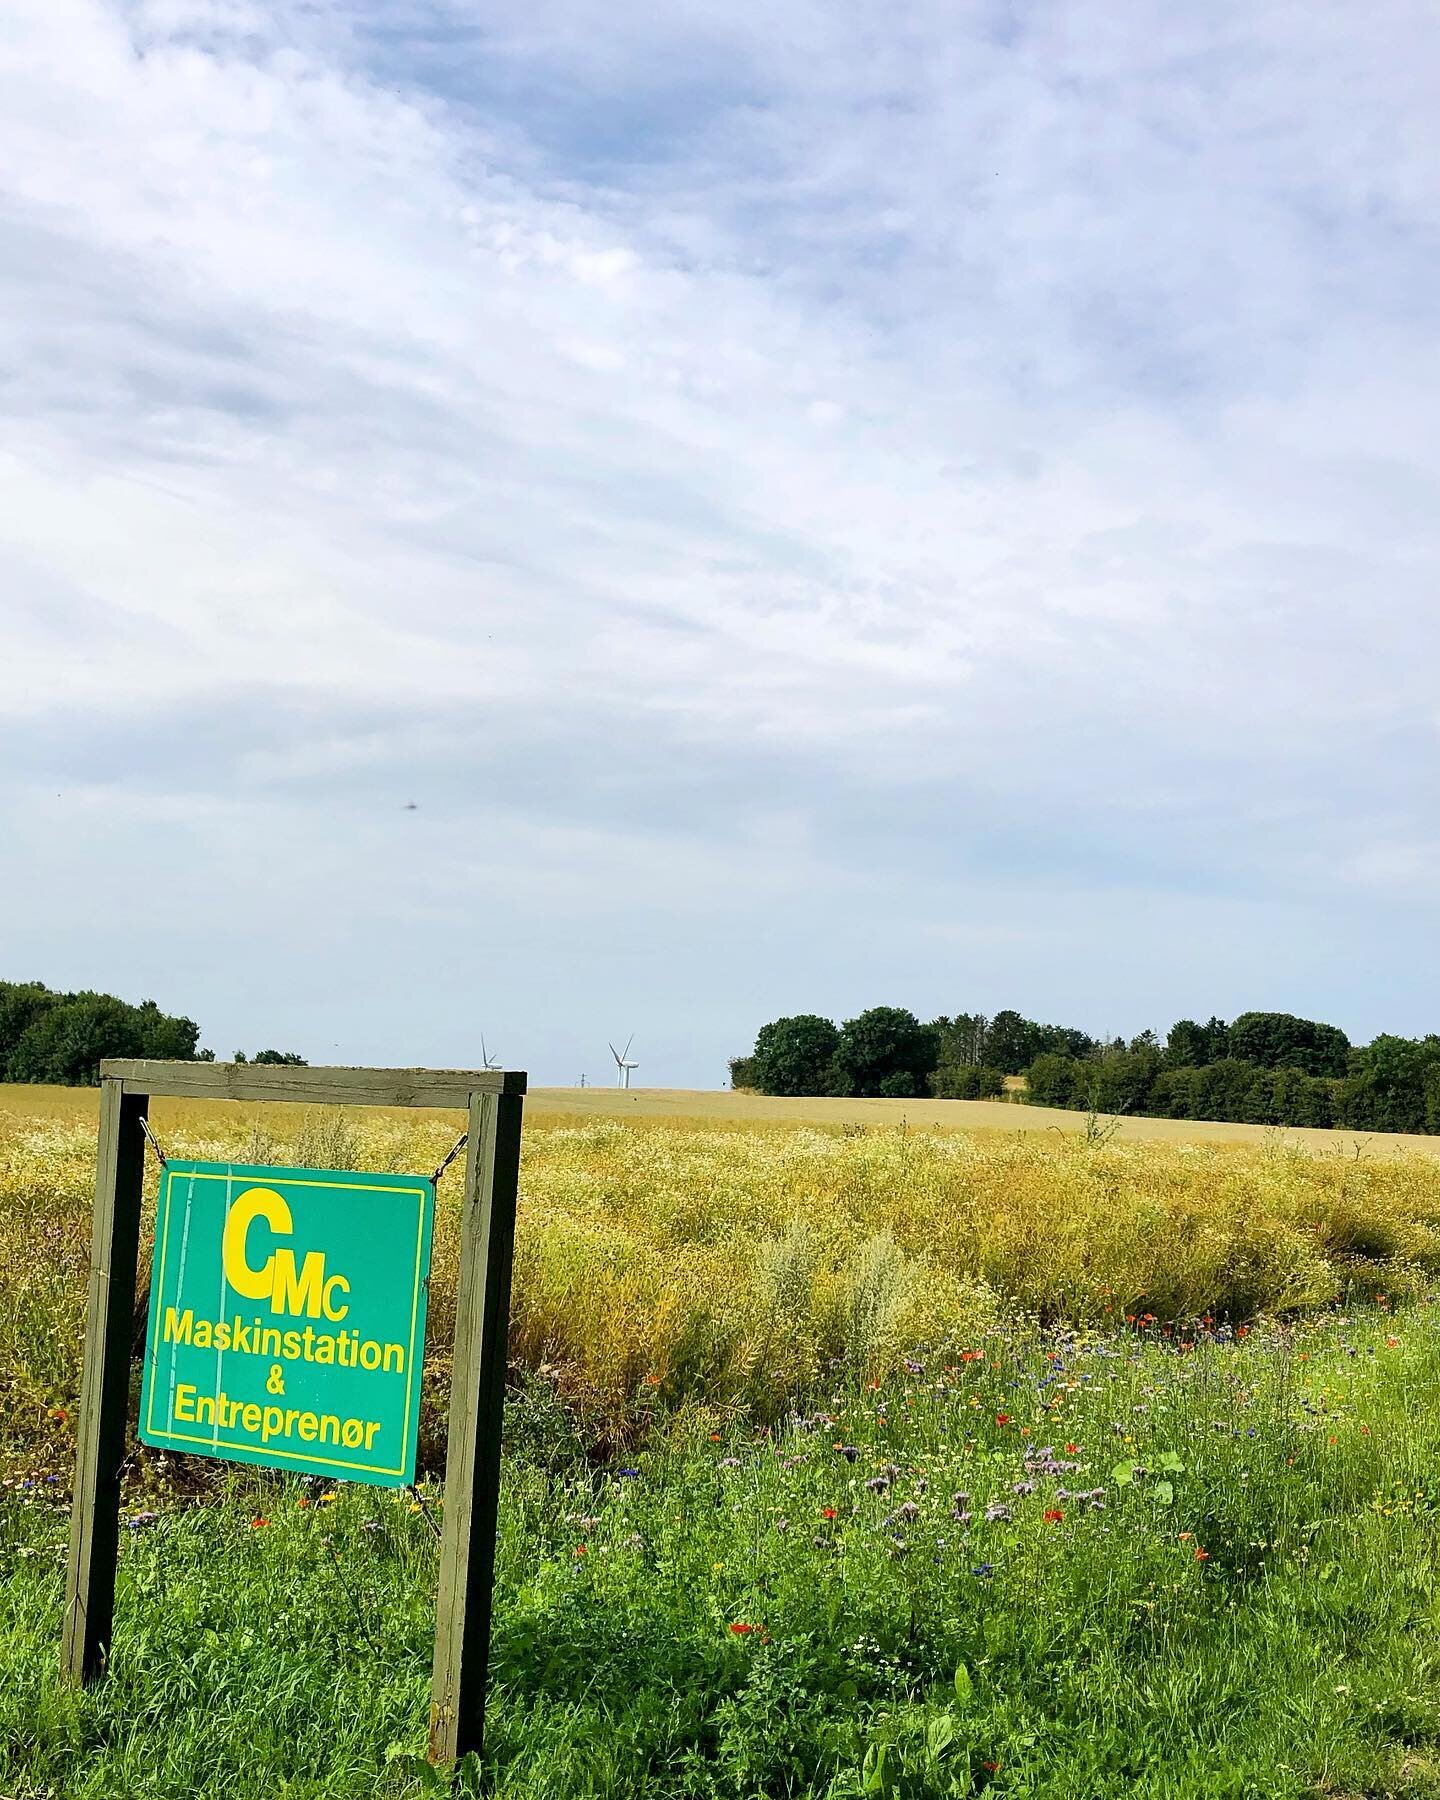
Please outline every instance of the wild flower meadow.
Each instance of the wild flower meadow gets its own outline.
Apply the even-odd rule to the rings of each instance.
[[[1435,1606],[1440,1490],[1440,1317],[1428,1296],[1440,1186],[1438,1165],[1145,1147],[585,1125],[531,1132],[525,1165],[485,1783],[502,1796],[1318,1796],[1440,1795],[1440,1646]],[[8,1472],[0,1501],[0,1791],[8,1795],[407,1795],[431,1791],[423,1752],[440,1488],[433,1472],[417,1497],[137,1457],[127,1500],[113,1677],[82,1697],[55,1680],[89,1157],[85,1134],[20,1122],[0,1136],[0,1348]],[[319,1164],[433,1167],[450,1126],[301,1122],[327,1139],[271,1147]],[[168,1134],[177,1152],[255,1156],[208,1129]],[[433,1403],[443,1398],[445,1305],[437,1302]],[[442,1237],[435,1287],[442,1292],[454,1244]]]

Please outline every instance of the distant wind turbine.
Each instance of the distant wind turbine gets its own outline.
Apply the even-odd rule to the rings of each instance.
[[[485,1039],[482,1032],[482,1066],[487,1069],[493,1069],[502,1066],[488,1052]]]
[[[630,1071],[638,1067],[638,1062],[627,1060],[634,1035],[633,1031],[626,1043],[623,1051],[617,1051],[612,1043],[608,1045],[617,1067],[617,1086],[628,1089],[630,1085]]]

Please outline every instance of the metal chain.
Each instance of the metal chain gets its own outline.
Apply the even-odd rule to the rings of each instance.
[[[431,1512],[423,1496],[414,1483],[407,1486],[414,1502],[424,1517],[425,1521],[437,1540],[442,1538],[442,1528]]]
[[[442,1176],[468,1142],[468,1131],[462,1133],[454,1145],[435,1170],[432,1180],[436,1185]]]
[[[168,1160],[159,1142],[146,1119],[142,1117],[140,1122],[144,1136],[153,1150],[155,1155],[162,1170],[168,1168]]]

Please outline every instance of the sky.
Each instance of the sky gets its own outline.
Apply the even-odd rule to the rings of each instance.
[[[414,0],[6,0],[0,40],[0,976],[106,989],[193,1016],[218,1054],[270,1044],[324,1062],[475,1067],[481,1047],[540,1084],[614,1078],[606,1043],[633,1034],[637,1085],[717,1087],[766,1019],[904,1004],[922,1016],[1005,1007],[1110,1035],[1259,1006],[1373,1032],[1440,1030],[1440,685],[1439,23],[1421,0],[1046,3],[532,0],[522,7]]]

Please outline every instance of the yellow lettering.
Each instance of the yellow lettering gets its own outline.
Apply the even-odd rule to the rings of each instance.
[[[174,1407],[175,1418],[183,1422],[194,1422],[193,1398],[198,1390],[191,1384],[179,1383],[176,1388]]]
[[[323,1251],[312,1251],[307,1254],[297,1274],[294,1252],[282,1248],[274,1254],[273,1290],[271,1296],[271,1312],[307,1313],[313,1318],[320,1316],[325,1287]]]
[[[175,1307],[169,1305],[165,1311],[162,1341],[186,1343],[190,1341],[193,1325],[193,1309],[187,1308],[183,1314],[178,1316]]]
[[[349,1418],[344,1421],[342,1432],[342,1444],[348,1448],[358,1448],[363,1438],[363,1429],[362,1422],[357,1419]]]
[[[318,1418],[313,1412],[305,1411],[300,1414],[298,1425],[298,1433],[303,1441],[314,1441],[318,1431]]]
[[[383,1357],[383,1372],[391,1372],[402,1373],[404,1368],[404,1347],[398,1343],[389,1343],[384,1346]]]
[[[365,1423],[365,1439],[364,1448],[368,1453],[371,1449],[374,1438],[381,1428],[381,1423],[377,1421]]]
[[[257,1403],[245,1403],[241,1409],[241,1416],[243,1428],[249,1432],[255,1432],[260,1429],[262,1418],[262,1409]]]
[[[257,1187],[248,1189],[235,1200],[226,1218],[222,1241],[222,1260],[226,1279],[235,1290],[248,1299],[259,1300],[271,1294],[275,1284],[274,1275],[277,1258],[274,1252],[258,1270],[247,1261],[246,1240],[250,1225],[257,1218],[262,1218],[276,1235],[288,1235],[293,1229],[292,1215],[283,1198],[272,1189]]]
[[[331,1299],[332,1291],[338,1288],[341,1292],[348,1294],[350,1287],[348,1280],[341,1275],[333,1274],[324,1282],[323,1297],[323,1308],[327,1319],[339,1322],[348,1314],[348,1303],[335,1307]]]

